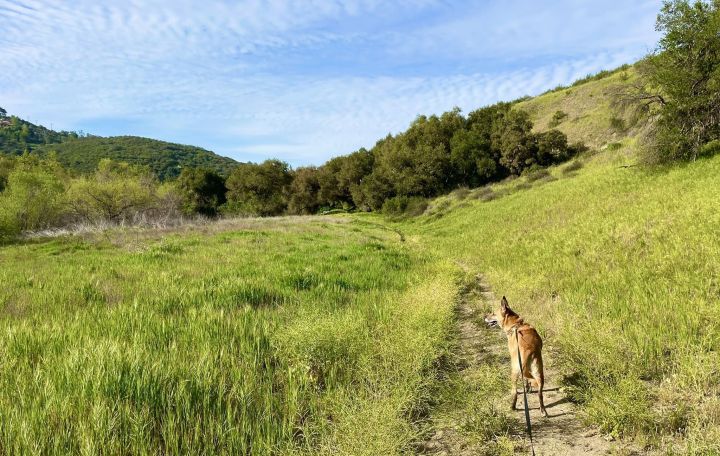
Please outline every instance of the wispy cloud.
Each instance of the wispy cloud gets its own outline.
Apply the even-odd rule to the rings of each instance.
[[[529,0],[452,2],[445,0],[407,0],[390,3],[377,0],[251,0],[239,2],[134,0],[113,2],[29,0],[0,0],[0,106],[28,118],[63,129],[79,129],[98,134],[138,134],[203,146],[241,160],[280,157],[294,164],[319,163],[328,157],[373,144],[380,136],[403,129],[418,113],[433,113],[459,106],[466,111],[494,101],[532,94],[598,70],[632,61],[648,51],[656,39],[652,25],[660,1],[584,2],[561,0],[551,6]]]

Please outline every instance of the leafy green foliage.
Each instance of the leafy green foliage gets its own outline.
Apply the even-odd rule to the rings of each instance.
[[[578,144],[574,148],[568,147],[566,135],[556,130],[539,134],[532,133],[532,123],[527,112],[513,108],[512,103],[500,103],[471,112],[466,119],[457,108],[440,116],[418,117],[408,130],[395,136],[390,135],[377,143],[370,152],[373,157],[372,171],[362,179],[358,186],[350,189],[353,204],[360,209],[380,210],[388,199],[396,197],[427,197],[440,195],[459,187],[474,187],[503,178],[509,174],[519,174],[531,166],[543,166],[564,161],[583,147]],[[395,207],[400,200],[390,203],[390,207]]]
[[[16,162],[13,156],[8,157],[0,155],[0,193],[4,190],[7,184],[8,177],[10,173],[14,167]]]
[[[389,199],[384,202],[382,209],[383,214],[396,217],[404,215],[413,216],[419,216],[427,209],[428,205],[427,199],[420,197],[397,196]]]
[[[155,193],[156,189],[154,179],[149,170],[123,163],[114,162],[108,159],[104,159],[99,162],[97,171],[91,176],[74,179],[69,186],[66,195],[67,203],[74,218],[90,222],[108,221],[114,223],[131,221],[133,217],[149,211],[154,208],[157,198]]]
[[[268,160],[260,164],[246,163],[238,165],[228,178],[226,182],[227,190],[227,204],[225,212],[235,214],[261,216],[281,215],[287,209],[287,194],[293,177],[288,163],[277,160]]]
[[[500,164],[506,168],[513,174],[519,175],[524,169],[529,167],[536,163],[535,142],[531,132],[532,130],[532,123],[526,111],[509,111],[500,122],[496,122],[493,126],[493,141],[500,153]]]
[[[15,159],[0,158],[0,178],[5,187],[0,194],[0,237],[13,237],[24,231],[33,231],[77,224],[96,223],[118,224],[165,220],[177,216],[181,200],[175,186],[170,184],[160,185],[148,169],[104,159],[100,163],[97,170],[89,176],[72,176],[54,159],[41,159],[33,154],[26,154]]]
[[[660,110],[653,129],[646,139],[646,158],[652,162],[694,159],[698,157],[704,144],[720,138],[720,38],[717,33],[720,28],[720,6],[718,2],[676,0],[665,2],[657,21],[657,30],[663,33],[657,52],[647,58],[641,67],[647,85],[637,97],[646,104],[654,102],[660,105]]]
[[[55,161],[40,161],[36,157],[24,156],[18,160],[7,176],[6,188],[0,195],[0,237],[16,235],[25,230],[32,230],[45,228],[59,224],[63,213],[63,198],[64,188],[63,181],[64,173],[61,167]]]
[[[220,208],[226,201],[226,190],[225,183],[222,177],[213,171],[207,169],[197,168],[184,168],[181,174],[177,181],[177,187],[182,197],[182,208],[183,212],[189,215],[197,213],[208,216],[216,216]]]
[[[321,186],[318,178],[320,173],[318,169],[314,167],[302,167],[295,171],[289,190],[288,212],[291,214],[303,215],[316,213],[320,206],[319,204],[318,195]]]
[[[536,150],[537,161],[540,165],[547,166],[566,161],[573,154],[572,150],[568,147],[566,135],[558,130],[549,130],[549,131],[535,135],[537,151]]]

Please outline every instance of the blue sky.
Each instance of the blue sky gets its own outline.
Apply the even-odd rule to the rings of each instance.
[[[201,146],[235,159],[257,161],[276,156],[294,165],[322,164],[327,158],[371,146],[382,136],[403,130],[419,114],[440,113],[458,105],[465,112],[496,101],[536,94],[590,73],[633,62],[654,48],[657,38],[654,22],[661,0],[552,1],[522,0],[453,1],[449,0],[313,0],[291,1],[269,0],[233,1],[148,0],[100,1],[0,0],[0,105],[20,117],[58,129],[79,130],[99,135],[136,135]]]

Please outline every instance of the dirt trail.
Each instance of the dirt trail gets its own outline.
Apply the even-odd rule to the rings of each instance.
[[[550,418],[543,418],[540,413],[537,394],[533,393],[528,396],[536,456],[593,455],[620,454],[625,455],[643,454],[615,442],[608,441],[596,431],[583,425],[574,404],[568,401],[559,386],[559,374],[552,369],[552,354],[546,354],[546,383],[544,399]],[[509,388],[509,360],[506,335],[496,328],[487,328],[482,322],[483,313],[493,305],[497,305],[498,300],[482,276],[478,275],[464,291],[457,312],[457,355],[462,366],[461,377],[465,382],[474,375],[480,366],[488,364],[507,371]],[[456,423],[443,423],[440,429],[436,428],[431,436],[420,449],[420,454],[437,455],[468,455],[484,454],[482,444],[464,441]],[[524,432],[511,436],[517,454],[529,454],[529,443]],[[521,409],[511,413],[519,428],[525,430],[524,411]],[[523,406],[522,393],[518,399],[518,408]],[[506,402],[509,410],[509,392]]]

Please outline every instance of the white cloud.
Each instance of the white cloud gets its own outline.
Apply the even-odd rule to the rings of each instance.
[[[0,0],[0,104],[11,112],[58,128],[145,135],[199,145],[240,159],[276,156],[294,163],[319,163],[332,155],[349,152],[403,128],[419,113],[438,113],[458,105],[466,111],[499,100],[535,93],[595,71],[631,61],[643,54],[656,39],[651,24],[659,5],[656,1],[604,3],[562,1],[551,6],[526,0],[451,3],[444,0],[408,0],[390,3],[377,0],[249,0],[240,2],[135,0],[114,2],[29,0]]]

